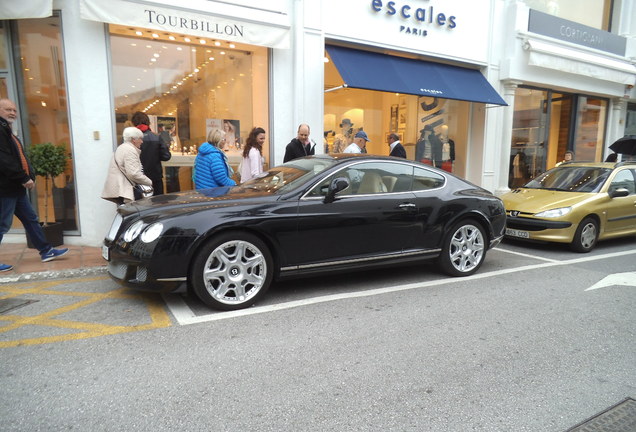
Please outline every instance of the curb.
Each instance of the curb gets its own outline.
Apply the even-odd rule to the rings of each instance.
[[[36,281],[48,279],[56,279],[77,277],[99,275],[107,275],[107,266],[100,266],[98,267],[91,267],[76,269],[72,269],[49,271],[18,274],[11,276],[0,277],[0,283],[10,283],[32,281]]]

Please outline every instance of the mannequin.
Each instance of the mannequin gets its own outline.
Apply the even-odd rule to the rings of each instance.
[[[440,137],[434,133],[434,129],[432,125],[427,125],[419,132],[421,133],[420,138],[416,144],[416,160],[426,164],[441,168],[442,164],[442,143]]]
[[[341,129],[341,133],[339,133],[335,136],[333,146],[333,153],[342,153],[347,146],[353,142],[353,124],[350,119],[344,118],[340,124]]]
[[[440,127],[440,132],[439,137],[442,144],[442,161],[441,168],[448,172],[453,172],[453,163],[455,159],[455,144],[453,140],[448,137],[448,125],[445,124]]]

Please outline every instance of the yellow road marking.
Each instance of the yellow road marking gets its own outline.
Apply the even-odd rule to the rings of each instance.
[[[59,335],[4,341],[0,341],[0,348],[33,345],[81,339],[167,327],[171,325],[171,321],[162,303],[158,299],[153,299],[140,294],[132,294],[124,288],[118,288],[104,293],[69,291],[59,291],[51,288],[69,283],[69,280],[55,280],[57,281],[37,282],[32,284],[0,286],[0,299],[13,298],[26,295],[54,295],[84,298],[71,304],[34,316],[0,315],[0,321],[8,322],[8,325],[0,327],[0,333],[6,333],[30,325],[48,327],[63,328],[83,331]],[[54,319],[53,317],[91,305],[100,301],[114,298],[140,299],[145,303],[149,313],[150,323],[127,326],[102,324],[68,320]],[[73,279],[72,284],[107,279],[106,277],[95,277],[91,278]]]

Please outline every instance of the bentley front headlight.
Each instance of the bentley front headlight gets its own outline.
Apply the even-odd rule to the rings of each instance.
[[[143,228],[144,228],[145,224],[142,220],[138,220],[138,221],[134,223],[124,232],[123,237],[124,241],[129,242],[133,241],[139,235]]]
[[[560,208],[543,211],[535,214],[534,216],[538,217],[549,218],[555,218],[564,216],[568,214],[572,209],[571,207],[562,207],[564,208]]]
[[[148,226],[141,234],[140,239],[145,243],[149,243],[157,239],[161,234],[163,230],[163,224],[159,221]]]

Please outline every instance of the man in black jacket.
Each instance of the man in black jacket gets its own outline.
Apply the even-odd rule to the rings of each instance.
[[[399,157],[402,158],[406,158],[406,152],[404,146],[400,143],[399,136],[395,133],[391,133],[388,137],[388,143],[390,147],[390,152],[389,156]]]
[[[17,107],[10,99],[0,99],[0,244],[4,234],[8,232],[11,227],[14,214],[22,223],[27,235],[40,254],[42,262],[47,262],[62,256],[68,252],[68,248],[60,249],[53,249],[47,240],[27,194],[27,190],[32,190],[35,186],[35,173],[25,153],[23,145],[13,133],[11,126],[17,118]],[[12,265],[0,264],[0,272],[12,270]]]
[[[149,126],[150,122],[148,115],[142,112],[136,112],[132,118],[133,125],[140,129],[144,134],[140,158],[144,170],[144,174],[152,180],[154,192],[153,195],[159,195],[163,194],[163,172],[161,162],[170,160],[171,156],[170,150],[164,141],[156,134],[151,131]]]
[[[306,124],[302,124],[298,127],[297,137],[291,140],[291,142],[287,145],[284,157],[283,162],[287,162],[294,159],[315,154],[315,143],[310,142],[309,138],[310,130],[309,126]]]

